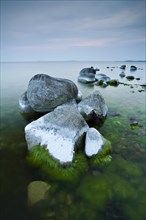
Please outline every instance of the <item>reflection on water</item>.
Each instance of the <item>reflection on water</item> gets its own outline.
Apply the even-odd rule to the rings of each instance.
[[[49,62],[47,63],[4,63],[1,68],[2,72],[1,79],[1,119],[0,154],[1,172],[0,181],[1,185],[0,190],[0,203],[2,219],[11,220],[21,219],[22,220],[41,220],[51,219],[68,220],[79,220],[83,219],[88,220],[106,220],[120,219],[129,220],[144,220],[146,215],[146,186],[145,177],[146,173],[145,162],[146,144],[145,135],[146,130],[145,111],[145,91],[140,92],[141,88],[140,84],[145,82],[145,63],[126,63],[127,67],[125,71],[125,75],[133,75],[141,80],[134,80],[129,82],[126,78],[121,79],[119,75],[122,71],[118,68],[125,63],[67,62]],[[28,122],[19,112],[18,105],[18,100],[20,96],[26,89],[30,78],[37,73],[45,73],[55,77],[66,78],[73,80],[84,95],[84,97],[95,90],[99,90],[103,96],[108,107],[109,111],[106,119],[102,126],[97,127],[103,136],[111,141],[112,145],[112,162],[103,167],[90,167],[77,182],[61,182],[51,179],[46,179],[38,170],[31,167],[26,163],[27,148],[24,136],[24,128]],[[133,84],[133,86],[120,85],[117,87],[110,86],[103,88],[96,85],[84,85],[77,82],[78,73],[82,68],[91,66],[98,67],[101,73],[106,74],[112,78],[128,83]],[[33,207],[28,207],[27,202],[27,185],[34,180],[42,180],[48,182],[51,186],[49,193],[44,200],[39,202]],[[134,72],[130,72],[130,65],[136,65],[139,69]],[[131,124],[132,120],[138,121],[136,126]]]

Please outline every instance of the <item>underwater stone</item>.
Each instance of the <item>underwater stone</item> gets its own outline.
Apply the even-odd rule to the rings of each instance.
[[[86,155],[90,157],[97,154],[101,149],[105,142],[101,134],[94,128],[89,128],[86,134],[85,147],[85,151]]]
[[[105,103],[104,99],[99,92],[100,91],[95,91],[95,92],[91,94],[83,99],[82,100],[78,105],[78,109],[82,116],[88,121],[93,120],[95,122],[106,117],[108,109],[107,105]]]
[[[53,111],[45,115],[37,120],[32,122],[25,127],[25,136],[28,146],[30,150],[35,146],[37,145],[46,146],[48,150],[48,153],[54,158],[58,160],[61,164],[71,162],[73,161],[75,147],[79,147],[83,145],[84,135],[88,128],[89,128],[86,122],[80,114],[77,108],[77,104],[71,102],[62,105],[58,107]]]
[[[45,74],[38,74],[33,77],[32,78],[29,82],[27,90],[27,97],[30,104],[33,109],[38,112],[49,112],[53,110],[58,106],[65,103],[70,100],[72,99],[76,99],[77,98],[78,90],[77,86],[70,80],[67,79],[55,78]]]
[[[28,205],[31,206],[32,206],[46,199],[46,196],[49,192],[49,190],[51,187],[52,186],[47,183],[43,181],[34,181],[30,183],[27,188],[28,200]]]

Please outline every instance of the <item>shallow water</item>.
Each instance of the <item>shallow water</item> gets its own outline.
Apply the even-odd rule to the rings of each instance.
[[[113,62],[47,62],[41,63],[1,63],[1,122],[0,145],[1,180],[0,195],[1,219],[8,220],[15,220],[19,219],[23,220],[38,219],[44,220],[48,219],[71,220],[98,220],[111,220],[115,219],[134,220],[144,220],[146,215],[146,173],[145,162],[146,150],[145,145],[146,141],[145,137],[146,131],[145,105],[146,95],[145,91],[140,85],[145,83],[145,63],[139,62],[135,63]],[[27,89],[27,85],[31,77],[39,73],[45,73],[52,76],[70,79],[76,83],[79,89],[85,96],[96,90],[101,92],[109,109],[107,117],[103,124],[97,127],[103,136],[112,142],[112,162],[103,167],[89,168],[77,182],[60,182],[50,178],[46,180],[37,169],[32,168],[28,165],[26,160],[27,152],[27,147],[24,136],[24,128],[29,122],[19,113],[18,100],[21,94]],[[128,85],[121,84],[116,87],[110,86],[103,88],[93,84],[89,85],[82,84],[77,82],[77,78],[80,70],[85,67],[91,66],[97,67],[101,70],[97,73],[103,73]],[[51,193],[42,206],[30,209],[27,204],[27,185],[34,180],[39,180],[48,181],[52,188]],[[119,67],[123,64],[127,64],[125,74],[134,76],[141,79],[129,81],[125,78],[120,78],[121,69]],[[135,65],[139,68],[137,71],[130,72],[130,65]],[[133,119],[139,123],[136,127],[130,125]]]

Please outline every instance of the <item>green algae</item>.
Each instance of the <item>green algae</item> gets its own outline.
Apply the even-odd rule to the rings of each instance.
[[[111,144],[111,142],[105,139],[104,138],[105,143],[102,147],[102,148],[97,154],[92,156],[89,160],[90,165],[94,167],[96,166],[100,167],[107,164],[107,163],[111,162],[112,158],[112,156],[110,155],[112,147]]]
[[[28,162],[32,165],[37,167],[40,168],[47,178],[48,175],[58,180],[66,181],[70,181],[74,180],[74,181],[80,177],[80,175],[87,171],[88,167],[87,160],[83,154],[81,153],[76,154],[72,163],[70,164],[65,165],[61,165],[58,161],[51,157],[48,153],[48,151],[45,146],[35,146],[30,152],[27,158]]]

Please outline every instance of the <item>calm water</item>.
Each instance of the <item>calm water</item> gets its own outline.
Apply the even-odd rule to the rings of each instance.
[[[144,220],[146,216],[146,173],[145,160],[146,153],[145,142],[146,123],[145,116],[145,99],[146,94],[144,88],[139,85],[145,83],[145,63],[137,62],[138,63],[104,62],[39,62],[37,63],[1,63],[1,122],[0,145],[0,161],[1,165],[0,182],[0,197],[1,219],[4,220],[38,220],[56,219],[63,220],[111,220],[115,219],[128,220]],[[31,77],[39,73],[45,73],[51,76],[70,79],[76,83],[79,89],[85,96],[96,90],[101,92],[109,109],[108,115],[103,125],[98,128],[103,136],[112,142],[112,162],[101,169],[97,168],[91,168],[79,179],[77,183],[59,182],[50,178],[49,184],[54,188],[44,207],[31,209],[27,206],[27,187],[29,183],[35,180],[40,180],[47,181],[37,170],[30,167],[26,162],[27,148],[24,136],[24,128],[29,122],[19,113],[18,102],[20,96],[27,88],[28,83]],[[101,70],[97,73],[102,73],[106,74],[113,79],[118,79],[122,82],[129,85],[120,85],[116,87],[110,86],[103,88],[96,85],[84,85],[77,82],[77,78],[80,70],[85,67],[91,66],[97,67]],[[136,78],[140,78],[140,80],[129,81],[125,78],[121,79],[118,75],[123,71],[118,68],[123,64],[127,64],[126,75],[132,75]],[[138,71],[130,72],[129,65],[137,65]],[[133,119],[139,123],[136,127],[130,125]]]

